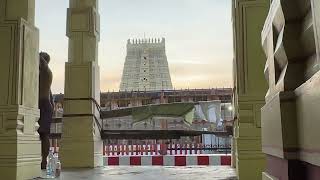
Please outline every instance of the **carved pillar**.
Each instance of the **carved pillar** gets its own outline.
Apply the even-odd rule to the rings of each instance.
[[[38,104],[38,78],[39,74],[38,41],[39,36],[38,29],[34,26],[35,0],[0,0],[0,81],[1,85],[0,92],[0,173],[1,179],[31,179],[40,175],[40,165],[41,157],[39,136],[37,132],[39,115]]]
[[[285,180],[307,179],[314,180],[319,178],[320,174],[320,155],[319,151],[320,145],[318,137],[314,134],[319,134],[319,116],[320,92],[318,87],[320,83],[319,60],[319,1],[315,0],[299,0],[295,1],[287,0],[273,0],[262,34],[262,41],[263,47],[268,59],[266,64],[265,75],[269,83],[269,88],[266,98],[266,104],[262,109],[262,139],[263,151],[267,156],[267,166],[266,170],[263,174],[264,179],[269,180],[274,180],[278,179]]]
[[[63,167],[94,167],[102,165],[102,143],[98,127],[93,117],[100,118],[92,100],[79,100],[79,98],[93,98],[100,103],[100,88],[98,58],[99,25],[98,0],[70,0],[70,8],[68,8],[67,27],[67,35],[69,38],[69,56],[68,61],[65,66],[66,67],[65,80],[65,94],[64,107],[63,130],[61,146],[61,155]]]
[[[234,39],[234,74],[235,92],[234,99],[236,120],[234,126],[235,160],[238,178],[241,180],[257,180],[261,179],[261,174],[265,167],[265,157],[261,150],[261,129],[260,110],[264,103],[264,97],[267,87],[263,72],[266,59],[261,46],[261,31],[266,18],[270,2],[267,0],[233,0],[233,17]]]

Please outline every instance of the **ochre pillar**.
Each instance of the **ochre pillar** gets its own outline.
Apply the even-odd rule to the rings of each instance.
[[[238,178],[241,180],[259,180],[262,178],[261,174],[265,167],[265,157],[261,150],[261,125],[260,110],[264,103],[264,97],[267,90],[267,84],[264,75],[264,66],[266,59],[261,46],[261,33],[267,14],[270,2],[267,0],[233,0],[233,16],[234,38],[234,77],[235,95],[234,99],[236,119],[234,125],[234,133],[235,155],[234,159],[236,166]]]
[[[38,92],[39,60],[38,53],[39,49],[38,44],[39,35],[38,30],[34,27],[35,0],[0,0],[0,84],[1,82],[0,94],[0,179],[8,180],[21,179],[29,179],[40,176],[40,152],[40,145],[39,136],[37,132],[39,115],[38,104]]]
[[[99,118],[98,112],[92,100],[76,100],[80,98],[93,98],[100,103],[100,88],[98,58],[99,26],[98,0],[70,0],[70,8],[68,8],[67,27],[67,35],[69,38],[69,54],[68,61],[65,66],[65,94],[64,107],[63,130],[61,146],[61,154],[62,164],[63,168],[90,167],[102,166],[102,143],[98,127],[95,121],[94,117]]]

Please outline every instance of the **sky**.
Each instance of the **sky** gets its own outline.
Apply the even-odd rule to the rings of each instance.
[[[175,89],[228,87],[232,87],[232,62],[233,56],[231,10],[231,0],[100,0],[99,8],[101,25],[101,37],[99,45],[99,58],[101,86],[101,91],[118,91],[119,89],[122,72],[126,54],[126,43],[129,38],[145,38],[166,37],[166,51],[172,82]],[[64,89],[64,68],[68,55],[68,39],[66,36],[66,11],[68,7],[68,0],[38,0],[36,4],[36,25],[40,31],[40,51],[47,51],[51,56],[50,66],[53,72],[54,77],[52,87],[53,93],[63,93]]]

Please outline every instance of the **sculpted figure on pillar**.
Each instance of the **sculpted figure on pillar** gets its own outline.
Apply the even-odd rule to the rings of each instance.
[[[53,109],[54,106],[53,101],[51,90],[52,78],[53,80],[52,72],[49,67],[48,65],[50,61],[50,57],[47,53],[43,52],[41,52],[39,56],[40,57],[39,68],[39,103],[40,115],[39,124],[40,126],[38,130],[40,136],[42,157],[41,168],[44,169],[46,168],[46,163],[47,163],[46,159],[48,155],[50,146],[49,138],[51,122],[52,121]]]

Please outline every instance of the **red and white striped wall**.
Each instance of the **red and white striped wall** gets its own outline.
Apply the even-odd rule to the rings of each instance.
[[[103,155],[110,156],[127,156],[148,155],[165,155],[163,154],[170,155],[193,155],[206,154],[210,154],[210,151],[205,151],[211,148],[212,150],[214,149],[218,150],[220,148],[232,148],[228,146],[222,147],[214,145],[207,145],[201,144],[197,144],[155,144],[133,145],[126,145],[122,144],[112,145],[105,145],[103,149]]]
[[[181,155],[177,155],[155,156],[104,156],[104,165],[107,166],[199,166],[230,166],[231,164],[231,155],[222,155],[224,154],[219,155],[215,154],[216,155],[186,155],[188,156]]]

